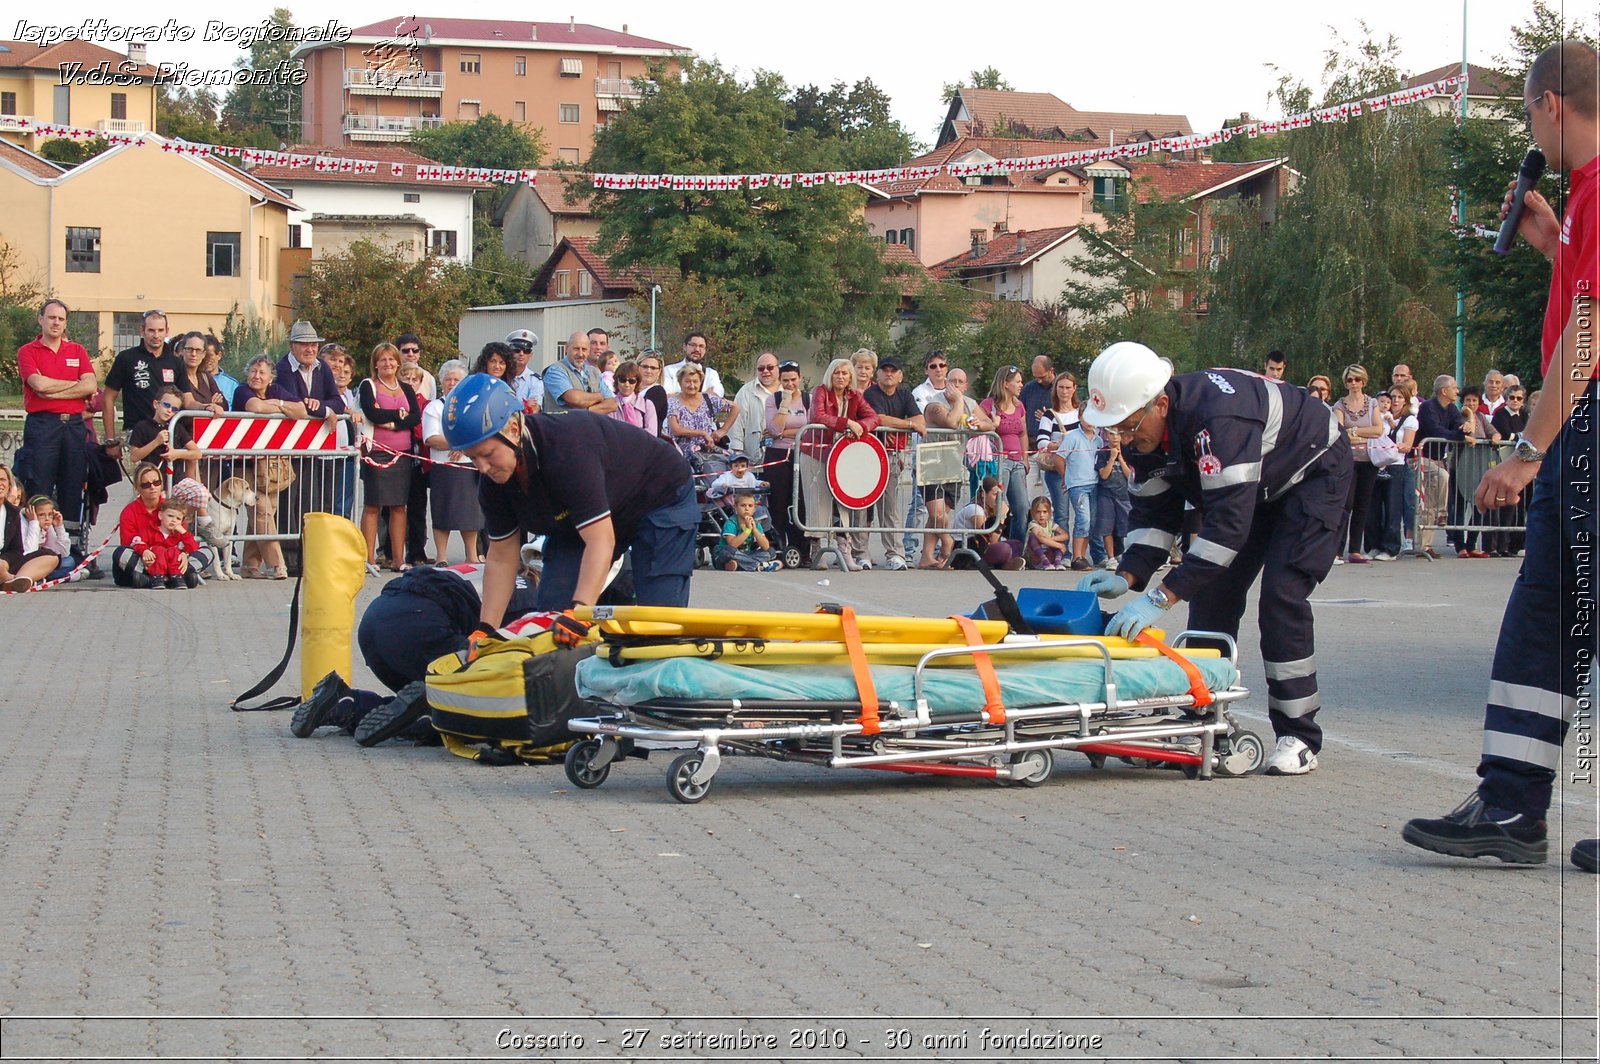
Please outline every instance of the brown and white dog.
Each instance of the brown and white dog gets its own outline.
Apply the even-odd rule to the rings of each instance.
[[[237,522],[241,510],[256,505],[256,494],[247,481],[239,477],[230,477],[222,482],[212,494],[212,502],[209,508],[212,519],[211,523],[201,529],[207,540],[214,548],[215,559],[211,568],[211,577],[226,580],[238,580],[243,577],[233,569],[233,536],[237,529]]]

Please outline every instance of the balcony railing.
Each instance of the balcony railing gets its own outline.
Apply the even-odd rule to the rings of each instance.
[[[343,133],[354,140],[370,140],[397,141],[407,139],[414,130],[439,128],[445,123],[441,117],[391,116],[345,115],[343,119]]]
[[[648,81],[640,81],[637,85],[635,79],[619,78],[595,78],[595,92],[597,97],[618,97],[634,99],[640,98],[642,94],[641,85],[653,88],[655,83]]]
[[[97,124],[97,128],[104,133],[143,133],[146,129],[145,122],[138,120],[116,119],[102,119]]]
[[[0,115],[0,132],[14,132],[31,131],[41,123],[38,119],[30,115]]]
[[[344,88],[352,93],[368,95],[421,96],[440,96],[444,89],[444,73],[440,71],[428,71],[409,69],[346,68],[344,72]]]

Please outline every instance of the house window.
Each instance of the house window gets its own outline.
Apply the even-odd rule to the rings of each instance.
[[[110,117],[114,120],[127,120],[127,93],[111,93],[111,112]]]
[[[222,232],[208,231],[206,237],[206,276],[211,277],[239,277],[239,266],[241,243],[241,234],[237,232]]]
[[[897,243],[897,230],[890,229],[885,232],[884,239],[887,244],[893,244]]]
[[[143,312],[113,312],[113,335],[112,344],[115,350],[120,351],[140,343],[142,339]]]
[[[575,103],[571,104],[564,103],[559,105],[559,121],[562,123],[579,123],[581,120],[581,106]]]
[[[67,335],[92,354],[99,352],[99,312],[69,311],[67,318]]]
[[[479,100],[463,100],[458,103],[458,119],[464,121],[477,121],[480,116],[481,105]]]
[[[516,100],[513,104],[513,121],[516,123],[522,123],[526,122],[526,101]]]
[[[565,77],[581,77],[582,73],[582,60],[579,58],[562,58],[560,61],[560,76]]]
[[[294,195],[293,188],[279,185],[281,186],[277,186],[278,190],[285,198],[292,199]]]
[[[457,254],[457,231],[451,230],[433,230],[430,234],[430,252],[435,255],[454,258]]]
[[[481,54],[473,53],[461,53],[459,61],[459,70],[461,74],[478,75],[481,71]]]
[[[576,164],[580,162],[580,149],[575,147],[562,147],[558,149],[559,161]]]
[[[568,298],[572,295],[571,286],[571,271],[565,270],[558,270],[556,273],[556,298]]]
[[[1118,179],[1109,177],[1094,177],[1093,182],[1093,201],[1096,208],[1102,210],[1117,208],[1119,195],[1118,188]]]
[[[527,72],[527,58],[524,54],[514,57],[514,75],[519,77],[526,76]]]
[[[403,202],[408,203],[420,203],[420,193],[403,193]]]
[[[302,226],[298,224],[292,224],[288,226],[288,248],[295,249],[303,247],[303,233]]]
[[[57,124],[70,124],[71,120],[70,99],[70,85],[55,85],[53,89],[53,122]]]
[[[0,114],[9,115],[17,115],[17,94],[14,92],[0,92]]]
[[[579,271],[578,276],[578,294],[581,296],[590,296],[593,292],[593,276],[587,271]]]
[[[619,61],[608,61],[607,66],[607,78],[613,81],[621,81],[623,76],[622,73],[622,63]]]
[[[899,243],[904,245],[913,250],[915,249],[915,237],[913,229],[907,228],[900,231]]]
[[[76,273],[100,273],[100,264],[101,230],[97,227],[68,227],[66,231],[66,271]]]

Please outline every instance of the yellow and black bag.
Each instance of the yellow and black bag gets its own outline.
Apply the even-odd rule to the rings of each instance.
[[[489,765],[558,763],[578,738],[566,728],[568,720],[593,712],[576,692],[575,673],[578,664],[593,653],[593,645],[559,649],[548,632],[538,635],[480,642],[477,658],[466,664],[463,654],[444,655],[429,664],[426,688],[431,722],[452,754]]]

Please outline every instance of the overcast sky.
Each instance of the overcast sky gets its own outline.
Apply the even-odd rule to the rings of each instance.
[[[1186,114],[1196,132],[1210,131],[1242,110],[1266,118],[1276,114],[1269,96],[1281,71],[1320,88],[1325,52],[1341,37],[1352,43],[1363,39],[1362,21],[1376,38],[1395,37],[1406,73],[1418,73],[1462,59],[1462,0],[1345,0],[1302,7],[1281,2],[1198,3],[1193,0],[1133,0],[1129,3],[875,3],[791,0],[681,3],[600,0],[551,6],[504,0],[480,0],[469,8],[424,0],[357,0],[313,5],[290,0],[293,21],[302,26],[333,19],[351,27],[410,15],[567,21],[567,17],[678,44],[746,72],[763,67],[781,73],[791,84],[852,82],[868,76],[893,99],[896,118],[929,144],[942,116],[941,85],[993,64],[1020,90],[1052,92],[1078,109]],[[209,18],[247,25],[268,16],[275,4],[252,0],[224,5],[196,0],[168,0],[158,7],[97,2],[27,6],[30,22],[77,21],[98,16],[117,23],[170,17],[202,29]],[[1487,64],[1510,51],[1509,28],[1530,18],[1533,0],[1468,0],[1467,54],[1472,62]],[[236,46],[152,42],[149,59],[225,69],[237,53]],[[1554,2],[1573,18],[1592,18],[1594,5]],[[19,8],[0,25],[0,37],[15,37]]]

